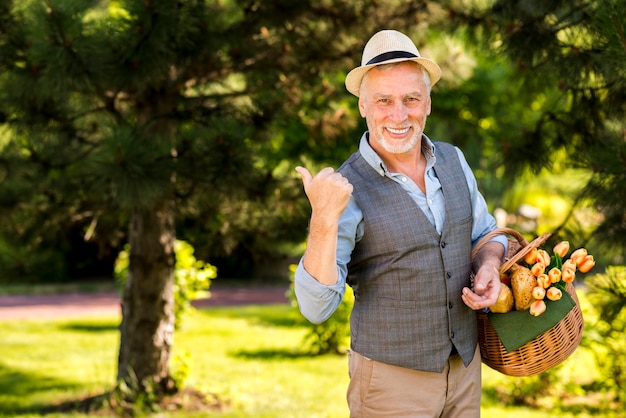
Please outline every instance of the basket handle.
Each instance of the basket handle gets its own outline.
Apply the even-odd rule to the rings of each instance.
[[[500,269],[500,273],[505,273],[518,261],[534,248],[537,248],[543,244],[552,234],[546,232],[529,243],[519,232],[511,228],[496,228],[485,235],[474,247],[471,254],[473,260],[483,246],[493,238],[499,235],[508,235],[514,237],[521,247],[521,249],[511,255],[509,250],[506,258]],[[509,243],[509,247],[511,247],[511,243]]]

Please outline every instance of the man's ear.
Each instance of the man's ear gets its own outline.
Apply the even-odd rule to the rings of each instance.
[[[366,116],[366,107],[364,101],[365,100],[361,98],[363,97],[359,97],[359,102],[358,100],[360,114],[364,119]]]

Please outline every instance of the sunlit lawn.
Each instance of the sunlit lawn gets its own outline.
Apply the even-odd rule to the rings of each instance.
[[[230,405],[223,413],[176,413],[171,416],[192,417],[348,417],[345,394],[348,382],[346,357],[334,355],[311,357],[304,354],[301,345],[306,330],[299,321],[298,314],[286,305],[216,308],[195,312],[184,321],[183,328],[176,333],[173,371],[188,369],[187,385],[218,396]],[[0,416],[36,417],[42,408],[65,401],[102,393],[110,389],[115,377],[119,336],[117,329],[119,318],[57,320],[49,321],[44,318],[38,321],[15,321],[1,322],[0,355]],[[483,412],[483,417],[528,418],[554,416],[541,411],[533,411],[524,408],[506,409],[487,400]],[[485,385],[507,384],[498,373],[485,369]],[[84,416],[77,414],[55,414],[48,417]],[[165,417],[170,415],[160,413],[155,416]]]

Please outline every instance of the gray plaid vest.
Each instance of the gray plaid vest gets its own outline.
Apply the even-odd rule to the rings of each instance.
[[[471,262],[471,244],[472,214],[469,191],[456,151],[452,145],[436,141],[436,159],[435,172],[441,184],[446,204],[445,220],[442,235],[438,233],[409,195],[394,181],[379,174],[356,152],[338,169],[354,186],[353,196],[364,214],[364,237],[356,244],[348,269],[348,283],[355,290],[355,302],[351,317],[351,348],[366,357],[389,364],[417,370],[436,372],[442,371],[454,345],[467,367],[473,357],[477,341],[476,314],[464,304],[461,298],[462,287],[469,285]]]

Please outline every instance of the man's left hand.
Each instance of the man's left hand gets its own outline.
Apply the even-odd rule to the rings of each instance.
[[[465,304],[473,310],[480,310],[494,305],[498,299],[501,284],[499,270],[495,267],[485,265],[479,269],[474,280],[474,288],[473,290],[467,287],[463,288],[462,294],[462,298]]]

